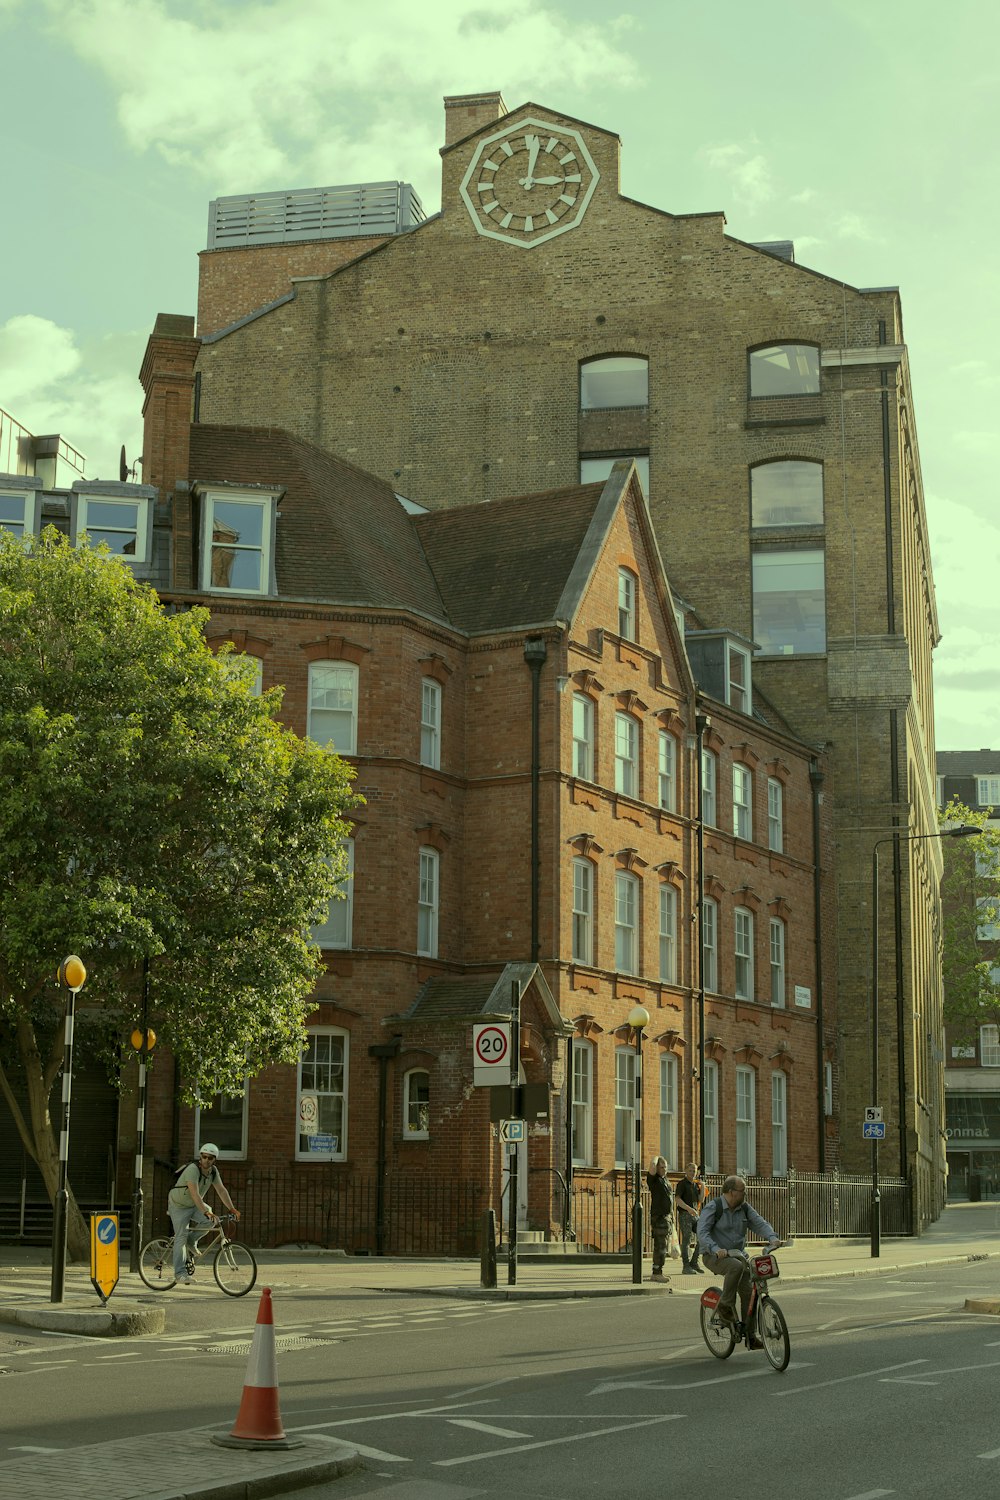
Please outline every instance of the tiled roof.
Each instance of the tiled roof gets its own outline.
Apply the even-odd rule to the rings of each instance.
[[[469,633],[520,627],[554,620],[567,582],[597,509],[604,486],[603,482],[434,512],[414,518],[414,525],[434,573],[451,622]]]
[[[196,424],[191,427],[190,475],[193,483],[225,482],[283,487],[276,539],[276,567],[279,595],[337,603],[413,609],[440,620],[447,619],[441,597],[408,515],[387,483],[280,429],[260,429]]]
[[[443,977],[429,980],[422,986],[409,1010],[405,1012],[407,1019],[434,1020],[457,1019],[482,1015],[497,983],[497,975],[489,976],[476,975],[463,977]]]
[[[979,775],[993,775],[1000,774],[1000,751],[986,748],[975,751],[938,751],[936,758],[936,771],[939,776],[969,777]]]

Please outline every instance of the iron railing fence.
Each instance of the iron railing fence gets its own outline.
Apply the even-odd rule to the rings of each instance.
[[[378,1178],[345,1173],[325,1164],[311,1164],[308,1173],[253,1168],[224,1163],[221,1172],[227,1189],[242,1214],[238,1237],[256,1247],[268,1248],[300,1243],[344,1250],[347,1254],[376,1254],[379,1247]],[[382,1205],[382,1253],[401,1256],[470,1255],[477,1254],[479,1221],[486,1206],[485,1190],[475,1183],[444,1181],[433,1178],[389,1176],[385,1181]],[[146,1223],[147,1238],[170,1228],[165,1201],[175,1176],[158,1162],[154,1180],[153,1213]]]

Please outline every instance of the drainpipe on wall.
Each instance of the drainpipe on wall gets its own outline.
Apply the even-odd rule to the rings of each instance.
[[[817,1039],[816,1049],[817,1065],[818,1171],[825,1173],[825,1046],[821,894],[821,859],[820,810],[824,777],[817,761],[811,760],[809,773],[812,790],[812,823],[814,870],[814,935]]]
[[[378,1150],[377,1162],[376,1207],[376,1255],[384,1255],[385,1223],[385,1182],[387,1171],[386,1137],[387,1133],[388,1075],[388,1062],[399,1054],[402,1038],[397,1035],[388,1043],[369,1045],[368,1055],[379,1060]]]
[[[704,1148],[705,1126],[704,1078],[705,1072],[705,1001],[703,932],[702,928],[705,894],[704,859],[703,780],[703,737],[711,725],[711,717],[698,713],[695,720],[696,738],[696,758],[697,815],[696,834],[697,883],[697,909],[695,926],[696,942],[698,1013],[698,1074],[697,1081],[699,1108],[698,1160],[701,1170],[705,1170]]]
[[[532,673],[531,702],[531,860],[530,883],[531,915],[531,961],[537,963],[539,955],[539,806],[540,762],[540,676],[547,653],[545,640],[541,637],[530,637],[524,643],[524,658]]]

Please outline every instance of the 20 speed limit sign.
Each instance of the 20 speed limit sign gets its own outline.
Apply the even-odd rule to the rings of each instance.
[[[510,1027],[502,1024],[482,1024],[474,1027],[474,1058],[476,1067],[501,1065],[508,1060],[510,1043]]]

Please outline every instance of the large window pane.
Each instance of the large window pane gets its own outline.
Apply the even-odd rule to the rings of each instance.
[[[638,357],[608,357],[590,361],[580,367],[580,407],[585,410],[648,405],[648,361]]]
[[[618,1047],[615,1054],[615,1165],[620,1168],[633,1159],[635,1150],[635,1069],[636,1055],[634,1049],[627,1047]]]
[[[439,875],[439,857],[437,851],[429,848],[421,848],[419,852],[418,919],[417,951],[419,956],[438,957]]]
[[[638,935],[638,881],[630,874],[619,872],[615,878],[615,967],[620,973],[637,974]]]
[[[751,1068],[738,1067],[736,1071],[736,1136],[737,1172],[744,1176],[753,1174],[756,1170],[755,1076]]]
[[[307,1128],[298,1132],[296,1156],[315,1160],[335,1158],[343,1159],[346,1154],[345,1124],[346,1120],[347,1034],[341,1032],[315,1031],[309,1033],[307,1044],[300,1061],[296,1110],[297,1119],[302,1120],[301,1100],[304,1096],[316,1098],[316,1110]]]
[[[666,1160],[669,1169],[676,1169],[678,1153],[677,1142],[677,1088],[678,1070],[677,1057],[668,1054],[660,1057],[659,1080],[660,1108],[659,1152]]]
[[[798,395],[818,393],[820,389],[819,349],[811,345],[785,344],[752,351],[750,355],[750,396]]]
[[[660,982],[676,984],[677,972],[677,892],[672,886],[662,885],[660,890],[659,934]]]
[[[823,523],[823,469],[820,463],[805,461],[783,461],[758,465],[751,470],[751,524],[755,527],[769,527]]]
[[[825,652],[825,593],[823,552],[819,550],[770,550],[753,553],[754,636],[764,655],[786,655]]]
[[[702,1166],[704,1171],[713,1173],[719,1170],[718,1090],[719,1070],[716,1061],[706,1060],[703,1081],[704,1138],[702,1152]]]
[[[787,1115],[787,1081],[784,1072],[776,1071],[771,1075],[772,1091],[772,1176],[787,1176],[788,1164]]]
[[[593,1059],[594,1053],[592,1044],[582,1039],[574,1039],[573,1055],[572,1151],[574,1165],[589,1165],[593,1159],[592,1107],[593,1103]]]
[[[593,866],[588,859],[575,859],[573,863],[572,955],[574,962],[589,964],[593,963]]]
[[[617,713],[615,719],[615,791],[623,795],[633,797],[638,796],[638,738],[636,721],[626,714]]]
[[[574,694],[572,710],[573,718],[573,775],[588,781],[593,780],[593,740],[594,706],[592,700],[581,694]]]
[[[260,504],[213,500],[212,505],[212,537],[211,582],[213,587],[259,592],[263,591],[264,525],[264,506]]]
[[[354,754],[356,747],[356,712],[358,669],[352,664],[336,662],[313,662],[309,668],[309,695],[307,725],[307,735],[318,744],[331,746],[338,754]]]

